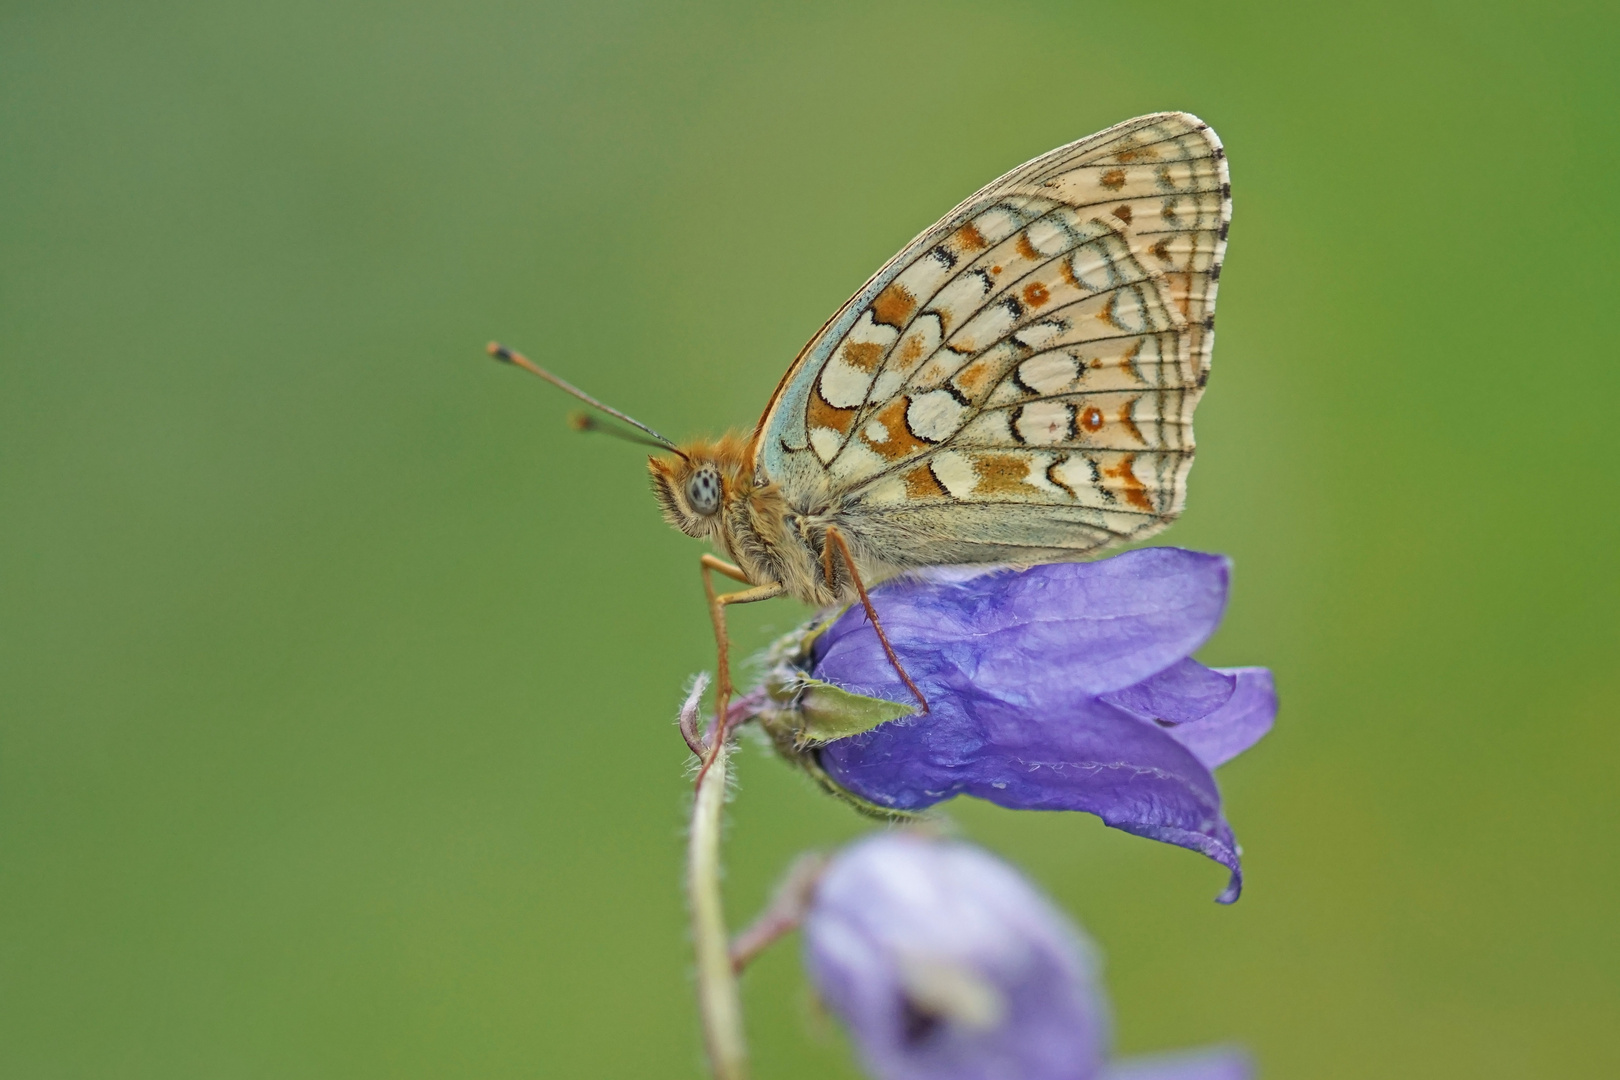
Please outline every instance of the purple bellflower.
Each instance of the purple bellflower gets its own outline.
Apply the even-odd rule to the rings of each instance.
[[[1212,769],[1248,748],[1269,730],[1277,707],[1271,677],[1265,668],[1209,669],[1189,657],[1216,629],[1226,603],[1230,566],[1226,558],[1174,548],[1148,548],[1096,562],[1043,565],[1021,570],[936,570],[889,581],[870,591],[872,602],[899,657],[930,703],[925,715],[892,669],[860,604],[776,644],[766,687],[772,701],[761,717],[777,746],[832,790],[872,813],[902,816],[965,793],[1011,809],[1084,810],[1112,827],[1200,852],[1231,871],[1221,902],[1236,900],[1242,883],[1238,845],[1223,813]]]
[[[974,846],[895,831],[859,841],[836,856],[817,885],[803,924],[806,966],[823,1002],[844,1022],[869,1072],[879,1080],[1245,1080],[1253,1070],[1242,1052],[1222,1049],[1110,1062],[1109,1023],[1089,947],[1074,926],[1011,867]]]

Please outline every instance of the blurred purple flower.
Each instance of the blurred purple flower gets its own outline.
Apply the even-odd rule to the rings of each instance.
[[[816,888],[803,926],[806,966],[823,1000],[847,1027],[868,1070],[879,1080],[1244,1080],[1253,1073],[1245,1054],[1227,1049],[1109,1063],[1108,1019],[1088,946],[1075,927],[1010,866],[974,847],[901,832],[882,834],[858,842],[835,857]]]
[[[1242,888],[1239,852],[1210,770],[1254,744],[1270,727],[1277,707],[1270,672],[1262,668],[1209,669],[1189,657],[1216,629],[1225,605],[1230,567],[1226,558],[1172,548],[1151,548],[1096,562],[1043,565],[1019,571],[942,571],[885,582],[870,594],[890,641],[931,705],[928,714],[915,714],[911,695],[890,666],[861,606],[854,605],[821,631],[779,648],[774,693],[785,706],[766,727],[817,776],[877,811],[917,811],[964,792],[1008,808],[1086,811],[1097,815],[1109,826],[1201,852],[1232,872],[1220,902],[1233,902]]]

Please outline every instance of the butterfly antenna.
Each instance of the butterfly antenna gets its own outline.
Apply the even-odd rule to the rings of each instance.
[[[667,445],[646,437],[605,423],[588,413],[581,411],[575,411],[568,416],[568,424],[574,430],[582,433],[591,432],[599,432],[634,444],[661,449],[669,449]]]
[[[524,356],[497,342],[491,342],[487,347],[488,354],[498,360],[521,368],[549,382],[598,410],[630,425],[647,434],[660,447],[685,457],[675,444],[653,429],[622,412],[607,405],[529,360]],[[575,426],[580,430],[589,430],[592,425],[581,425],[576,422]]]

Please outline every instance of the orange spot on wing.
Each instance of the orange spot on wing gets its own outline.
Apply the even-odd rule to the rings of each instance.
[[[984,391],[994,384],[1000,373],[1001,364],[989,357],[985,357],[969,364],[956,374],[952,381],[969,399],[978,400]]]
[[[1094,433],[1101,429],[1106,422],[1104,415],[1100,409],[1095,406],[1090,406],[1081,412],[1078,418],[1078,422],[1087,432]]]
[[[806,416],[807,426],[812,429],[817,428],[829,428],[836,431],[842,435],[847,434],[856,412],[856,409],[843,409],[835,407],[825,400],[818,385],[816,392],[810,395]]]
[[[1146,487],[1136,476],[1134,472],[1135,454],[1127,454],[1115,466],[1102,470],[1102,475],[1120,481],[1117,490],[1122,493],[1129,504],[1145,511],[1152,512],[1156,510],[1148,496]]]
[[[953,237],[956,246],[962,251],[971,253],[985,249],[989,244],[971,221],[958,228]]]
[[[841,349],[843,360],[850,365],[864,372],[870,372],[876,368],[883,358],[884,346],[870,342],[847,342]]]
[[[1030,458],[1016,454],[987,454],[974,459],[972,464],[976,474],[975,494],[1035,494],[1038,490],[1028,481]]]
[[[1121,370],[1126,372],[1139,382],[1147,382],[1134,362],[1143,345],[1142,339],[1138,338],[1132,341],[1120,358],[1118,365]]]
[[[1038,262],[1041,258],[1040,253],[1034,248],[1025,232],[1020,232],[1015,247],[1018,254],[1025,259]]]
[[[903,477],[907,497],[913,499],[948,498],[948,493],[935,477],[929,464],[925,463],[905,473]]]
[[[897,352],[897,359],[902,367],[911,365],[922,356],[924,345],[922,337],[917,334],[912,334],[903,340]]]
[[[1169,287],[1173,302],[1177,305],[1184,319],[1190,317],[1191,292],[1192,288],[1192,275],[1186,272],[1166,273],[1166,282]]]
[[[1101,175],[1100,182],[1104,187],[1113,190],[1119,190],[1125,183],[1126,175],[1123,169],[1111,169]]]
[[[1136,440],[1145,446],[1147,441],[1134,421],[1132,414],[1133,409],[1139,398],[1133,398],[1122,405],[1116,418]]]
[[[1121,204],[1112,211],[1113,216],[1128,225],[1132,222],[1133,212],[1129,204]]]
[[[1114,307],[1117,297],[1110,295],[1096,316],[1098,320],[1113,328],[1119,328],[1114,316]]]
[[[903,396],[893,399],[874,416],[874,421],[881,426],[883,436],[880,441],[873,441],[868,430],[862,430],[862,437],[873,450],[891,462],[933,445],[914,436],[907,425],[906,414],[911,399]]]
[[[1022,291],[1022,296],[1027,305],[1033,308],[1039,308],[1050,300],[1050,294],[1045,284],[1038,281],[1032,281],[1025,285]]]
[[[1072,498],[1078,499],[1076,492],[1060,476],[1057,471],[1061,465],[1066,464],[1068,460],[1066,457],[1054,462],[1045,470],[1048,481],[1065,492]]]
[[[904,327],[916,308],[916,300],[905,287],[898,282],[894,282],[882,291],[873,303],[871,308],[875,321],[899,329]]]

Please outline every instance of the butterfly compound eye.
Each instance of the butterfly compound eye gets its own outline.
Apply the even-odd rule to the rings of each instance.
[[[688,502],[694,512],[703,516],[711,516],[719,510],[721,499],[721,484],[718,471],[711,466],[703,466],[687,481],[686,492]]]

